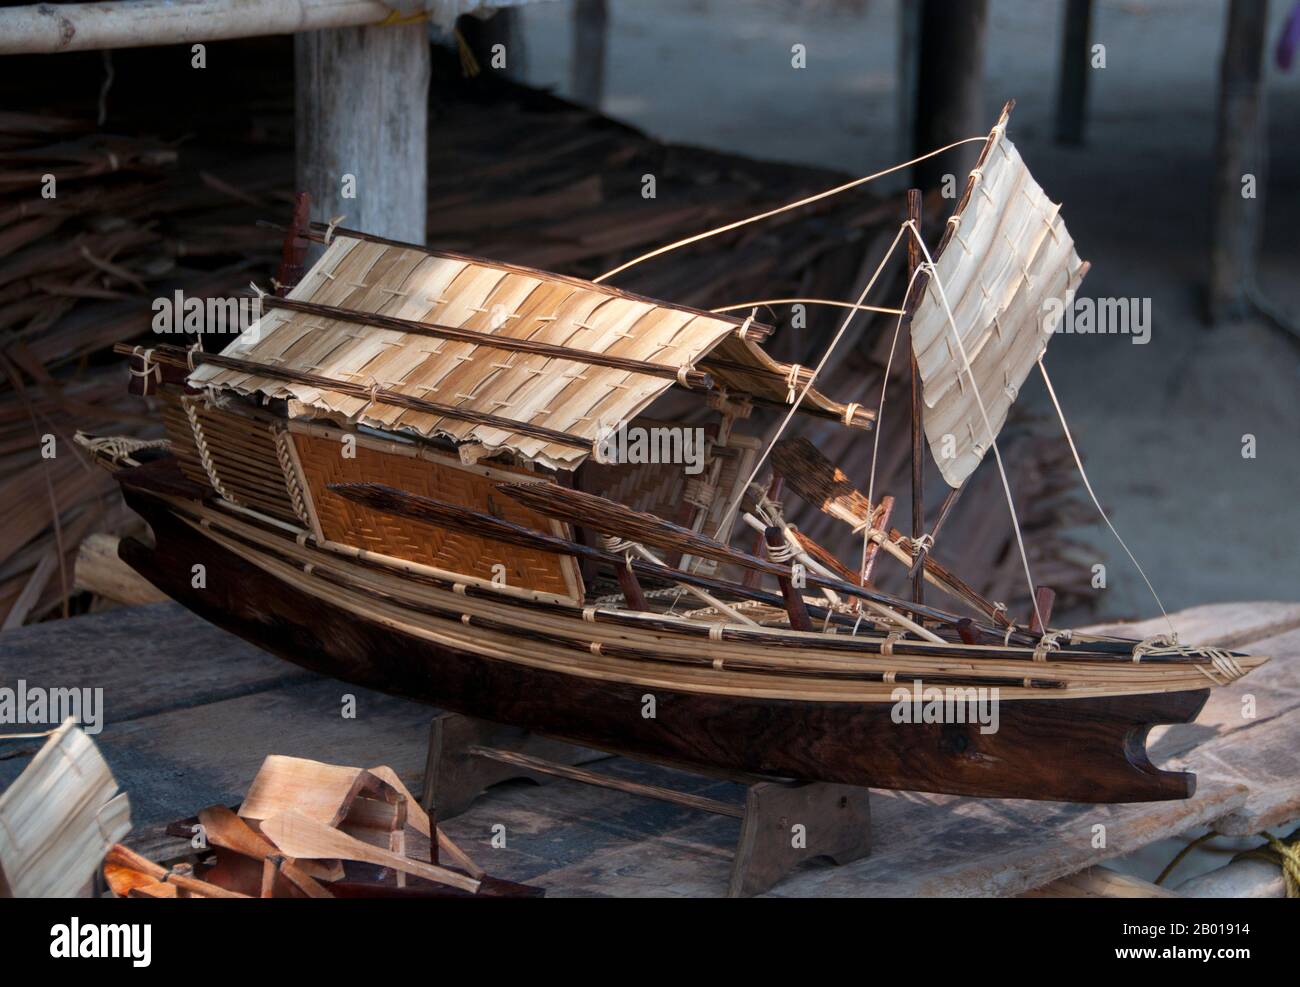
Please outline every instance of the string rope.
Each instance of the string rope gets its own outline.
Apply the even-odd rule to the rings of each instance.
[[[856,528],[861,528],[863,537],[862,551],[859,572],[865,569],[874,526],[875,508],[874,487],[877,469],[879,443],[882,426],[883,411],[886,401],[887,389],[898,341],[900,337],[902,320],[906,310],[900,308],[886,363],[874,427],[873,445],[867,495],[868,509],[868,519]],[[903,297],[909,297],[916,279],[922,271],[919,266],[911,275]],[[855,623],[854,634],[858,629]]]
[[[0,741],[9,740],[32,739],[38,739],[48,737],[56,733],[59,728],[55,727],[45,731],[22,733],[8,733],[0,734]]]
[[[796,558],[801,552],[789,542],[788,537],[783,532],[783,540],[778,546],[765,545],[767,555],[769,560],[776,563],[786,563]]]
[[[857,313],[855,309],[847,314],[836,334],[811,374],[797,401],[793,401],[787,414],[766,445],[762,453],[757,459],[746,481],[737,487],[736,492],[720,520],[720,525],[725,526],[732,518],[746,490],[754,481],[774,446],[800,406]],[[906,228],[903,224],[858,298],[857,305],[861,303],[874,286],[882,271],[898,245]]]
[[[904,227],[909,228],[926,260],[925,267],[928,271],[940,297],[949,326],[956,341],[964,369],[970,380],[977,405],[989,436],[989,442],[994,455],[1012,521],[1013,529],[1027,582],[1031,601],[1038,626],[1047,629],[1040,610],[1024,543],[1008,479],[996,440],[996,434],[982,399],[969,357],[958,329],[942,283],[928,248],[912,220],[908,220]]]
[[[324,238],[324,244],[327,246],[331,245],[337,227],[346,219],[346,215],[339,215],[331,218],[328,223]]]
[[[1170,629],[1170,642],[1176,645],[1178,638],[1173,623],[1147,575],[1138,561],[1110,520],[1094,491],[1083,465],[1060,403],[1040,354],[1037,362],[1048,393],[1058,416],[1066,439],[1086,490],[1102,519],[1140,575],[1160,610]]]
[[[1286,898],[1300,898],[1300,830],[1287,837],[1288,842],[1279,839],[1266,832],[1260,834],[1266,839],[1266,844],[1236,855],[1232,860],[1247,859],[1259,859],[1281,866]]]
[[[877,468],[877,461],[883,411],[886,401],[887,387],[891,372],[898,341],[900,337],[902,320],[905,312],[900,308],[882,380],[880,399],[877,410],[874,431],[872,455],[867,494],[868,510],[874,511],[875,500],[874,495],[874,486]],[[905,299],[910,295],[914,282],[922,272],[922,268],[918,266],[911,276],[904,294]],[[864,554],[866,550],[866,540],[864,540]]]
[[[1232,653],[1222,649],[1212,648],[1191,648],[1179,645],[1175,635],[1157,635],[1140,640],[1131,651],[1134,664],[1139,663],[1147,656],[1176,656],[1207,659],[1210,667],[1200,663],[1193,665],[1215,685],[1227,685],[1246,674]]]
[[[611,535],[604,535],[601,540],[606,550],[613,554],[622,555],[627,569],[631,570],[635,551],[638,547],[638,542]]]
[[[686,238],[652,250],[608,271],[593,279],[593,283],[599,283],[640,263],[692,243],[742,227],[841,193],[968,143],[988,141],[987,134],[956,141],[907,161],[827,190]]]
[[[720,314],[751,307],[787,304],[808,304],[821,305],[844,308],[854,308],[858,310],[886,314],[902,314],[904,309],[867,305],[861,305],[855,306],[851,303],[838,300],[811,298],[778,298],[730,305],[709,309],[711,313]]]

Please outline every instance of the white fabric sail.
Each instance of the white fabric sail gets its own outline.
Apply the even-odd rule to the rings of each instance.
[[[935,273],[941,282],[962,346],[957,344],[945,305],[933,277],[928,279],[911,321],[912,343],[922,381],[925,434],[946,483],[957,488],[978,465],[1002,427],[1022,383],[1045,348],[1061,312],[1087,271],[1059,214],[1060,206],[1050,201],[1029,172],[1013,143],[1006,137],[1006,114],[991,133],[935,258]],[[976,386],[994,433],[990,436],[974,392]],[[969,373],[962,355],[962,348],[970,362]]]

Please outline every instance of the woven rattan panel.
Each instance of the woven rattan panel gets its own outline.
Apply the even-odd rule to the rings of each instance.
[[[494,491],[494,479],[480,472],[355,445],[355,458],[344,458],[344,444],[336,439],[296,432],[293,437],[325,539],[491,581],[495,564],[506,566],[506,581],[509,586],[576,598],[580,587],[576,564],[568,557],[521,548],[462,532],[384,514],[340,497],[326,489],[328,484],[340,482],[371,482],[389,485],[410,493],[460,505],[547,533],[556,531],[552,521]],[[517,479],[530,474],[502,474],[500,479]]]
[[[299,521],[287,488],[284,471],[277,452],[272,426],[207,404],[197,399],[195,409],[211,461],[227,497],[237,503],[261,510],[295,523]]]
[[[192,480],[213,487],[218,494],[234,502],[295,523],[302,523],[286,485],[285,473],[277,449],[272,425],[209,404],[205,398],[164,392],[163,417],[168,437],[183,473]]]
[[[209,477],[201,462],[189,419],[181,403],[180,393],[172,388],[162,388],[159,393],[163,420],[168,441],[179,465],[186,478],[198,483],[211,486]]]

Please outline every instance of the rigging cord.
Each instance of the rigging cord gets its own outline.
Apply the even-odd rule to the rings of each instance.
[[[632,259],[592,279],[594,283],[599,283],[638,264],[686,245],[757,222],[843,192],[933,157],[959,146],[977,141],[987,142],[988,134],[956,141],[907,161],[829,189],[763,212],[688,237],[657,248]]]
[[[758,306],[769,306],[783,304],[813,304],[853,309],[884,314],[901,314],[904,309],[867,305],[854,305],[848,302],[828,299],[810,298],[781,298],[749,302],[718,307],[708,310],[714,314],[722,314],[733,311]]]
[[[720,518],[719,530],[731,520],[744,494],[754,481],[774,446],[800,406],[846,331],[857,312],[856,307],[847,313],[839,329],[811,374],[802,391],[792,403],[785,417],[769,439],[744,484],[739,485],[734,496]],[[875,284],[902,237],[909,224],[902,224],[884,255],[858,298],[856,305],[860,305]]]
[[[881,387],[881,393],[875,419],[871,464],[867,495],[869,516],[863,530],[863,545],[859,573],[865,570],[868,552],[871,539],[871,523],[875,513],[874,486],[878,457],[878,448],[888,383],[897,346],[901,333],[901,324],[907,309],[900,307],[892,341],[890,346]],[[922,269],[919,265],[910,277],[903,298],[910,297],[913,286]],[[862,616],[859,610],[859,620],[854,627],[853,633],[855,636]]]
[[[1146,573],[1107,515],[1093,489],[1083,465],[1064,414],[1045,366],[1042,354],[1037,362],[1049,395],[1054,406],[1084,486],[1099,514],[1142,578],[1170,628],[1171,644],[1177,645],[1177,633],[1170,617]]]
[[[1046,635],[1047,627],[1040,610],[1017,514],[1008,479],[996,441],[996,433],[987,414],[971,364],[947,298],[945,290],[927,246],[912,220],[908,220],[904,225],[910,229],[926,259],[925,267],[936,287],[946,315],[949,326],[956,341],[964,368],[972,384],[972,389],[982,419],[986,427],[1013,524],[1013,529],[1029,589],[1030,597],[1037,623]]]
[[[901,324],[906,310],[900,308],[881,386],[881,394],[876,416],[875,429],[867,495],[868,505],[874,510],[874,491],[880,432],[880,424],[886,400],[887,386],[898,341],[901,334]],[[916,280],[922,269],[918,266],[909,279],[904,298],[909,296]]]

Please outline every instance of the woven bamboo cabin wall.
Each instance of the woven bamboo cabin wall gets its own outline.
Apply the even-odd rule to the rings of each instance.
[[[676,523],[690,526],[694,508],[683,492],[690,478],[681,463],[649,463],[601,462],[594,458],[587,461],[576,475],[575,482],[581,489],[613,500],[639,511],[655,514]],[[641,417],[628,423],[627,428],[648,430],[679,427],[679,423]],[[715,440],[718,430],[716,423],[701,426],[709,442]],[[710,466],[707,462],[701,478],[706,481]]]
[[[209,486],[230,502],[260,510],[285,521],[299,523],[307,520],[301,496],[294,496],[297,479],[292,466],[284,461],[278,435],[282,427],[215,406],[202,396],[184,395],[165,389],[162,394],[164,422],[169,440],[185,475],[196,482]]]
[[[602,496],[641,512],[653,514],[688,528],[694,526],[700,511],[705,513],[698,530],[709,537],[726,539],[726,532],[719,530],[725,519],[729,530],[735,516],[723,518],[728,503],[735,495],[738,487],[748,476],[761,443],[757,438],[731,432],[725,447],[715,445],[720,430],[716,422],[702,426],[709,451],[700,474],[693,476],[686,474],[681,463],[607,463],[589,459],[575,475],[575,487]],[[675,423],[639,418],[628,424],[630,428],[674,427]],[[674,565],[680,557],[680,553],[669,552],[664,557]]]
[[[340,438],[294,429],[292,436],[323,536],[330,541],[490,581],[496,564],[505,565],[507,585],[580,601],[583,589],[577,565],[571,557],[521,548],[463,532],[381,513],[328,491],[328,484],[359,482],[387,484],[407,492],[468,507],[537,530],[563,534],[561,525],[495,492],[494,484],[503,480],[517,481],[533,477],[528,472],[492,467],[461,467],[448,457],[434,462],[426,455],[419,458],[391,454],[357,441],[353,456],[345,456]]]
[[[193,432],[193,427],[181,402],[181,393],[171,388],[162,388],[158,394],[166,437],[182,471],[187,478],[199,484],[210,485],[210,480],[201,460]]]

